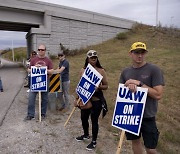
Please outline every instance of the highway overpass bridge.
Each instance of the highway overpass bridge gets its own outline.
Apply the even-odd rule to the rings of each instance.
[[[50,54],[55,54],[60,51],[60,43],[69,50],[82,48],[91,45],[97,44],[112,38],[116,36],[117,33],[126,31],[130,29],[135,22],[128,20],[119,18],[97,13],[69,7],[42,2],[34,0],[0,0],[0,30],[17,31],[27,32],[26,37],[28,54],[33,50],[37,50],[39,44],[46,44],[47,50]]]

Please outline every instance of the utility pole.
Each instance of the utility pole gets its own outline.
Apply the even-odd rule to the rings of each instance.
[[[173,27],[173,21],[172,23],[174,16],[171,16],[171,25],[169,26]]]
[[[14,63],[14,51],[13,40],[12,41],[12,57]]]
[[[159,5],[158,7],[159,3],[159,0],[157,0],[156,11],[156,26],[157,28],[159,24],[158,21],[158,9]]]

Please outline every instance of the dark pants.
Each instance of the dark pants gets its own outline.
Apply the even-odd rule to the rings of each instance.
[[[29,74],[28,76],[28,88],[30,89],[31,80],[31,76]]]
[[[159,132],[157,127],[156,124],[155,117],[151,117],[153,118],[143,118],[141,126],[141,128],[139,136],[131,134],[131,133],[126,132],[126,136],[127,140],[135,140],[140,138],[141,136],[142,135],[144,142],[145,147],[149,149],[155,149],[157,145],[159,136]]]
[[[92,107],[91,109],[87,109],[81,110],[81,119],[84,132],[84,135],[89,135],[89,124],[88,120],[90,115],[91,115],[92,129],[92,140],[95,141],[96,141],[98,133],[99,127],[98,123],[98,119],[102,109],[102,105],[101,101],[92,101]]]
[[[0,80],[0,90],[3,90],[3,87],[1,77]]]

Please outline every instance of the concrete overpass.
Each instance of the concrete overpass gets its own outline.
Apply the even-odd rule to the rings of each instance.
[[[73,49],[77,49],[91,45],[97,44],[112,38],[116,36],[117,33],[126,31],[130,29],[135,22],[128,20],[110,16],[93,12],[53,4],[41,2],[34,0],[0,0],[0,30],[17,31],[27,32],[26,36],[28,53],[32,50],[37,50],[38,45],[42,43],[46,45],[47,51],[51,54],[56,54],[60,49],[60,43],[65,47],[71,50]]]

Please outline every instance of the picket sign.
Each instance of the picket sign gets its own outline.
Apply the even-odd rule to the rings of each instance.
[[[47,66],[38,67],[34,66],[31,66],[31,78],[30,91],[33,92],[38,92],[39,96],[39,122],[41,122],[41,92],[47,92]]]
[[[30,86],[31,92],[36,92],[40,91],[43,92],[47,92],[47,66],[38,67],[34,66],[31,66],[31,84]]]
[[[101,81],[103,77],[91,64],[88,64],[80,80],[78,86],[77,84],[76,92],[81,99],[83,104],[85,105],[87,103],[94,93],[96,89],[96,87],[98,87],[101,82]]]
[[[96,89],[96,87],[98,87],[101,82],[101,81],[103,77],[91,64],[88,64],[80,80],[78,86],[77,84],[76,93],[78,94],[79,98],[77,102],[77,106],[79,103],[81,99],[84,105],[87,103],[94,93]],[[64,125],[64,127],[66,126],[68,122],[76,108],[75,106],[72,111]]]
[[[124,86],[124,84],[119,84],[114,112],[112,122],[112,126],[122,130],[118,147],[116,154],[119,154],[121,149],[125,131],[131,133],[135,135],[139,135],[142,121],[143,116],[144,112],[145,104],[147,96],[148,89],[147,88],[137,87],[137,89],[134,93],[130,91],[128,87]]]

